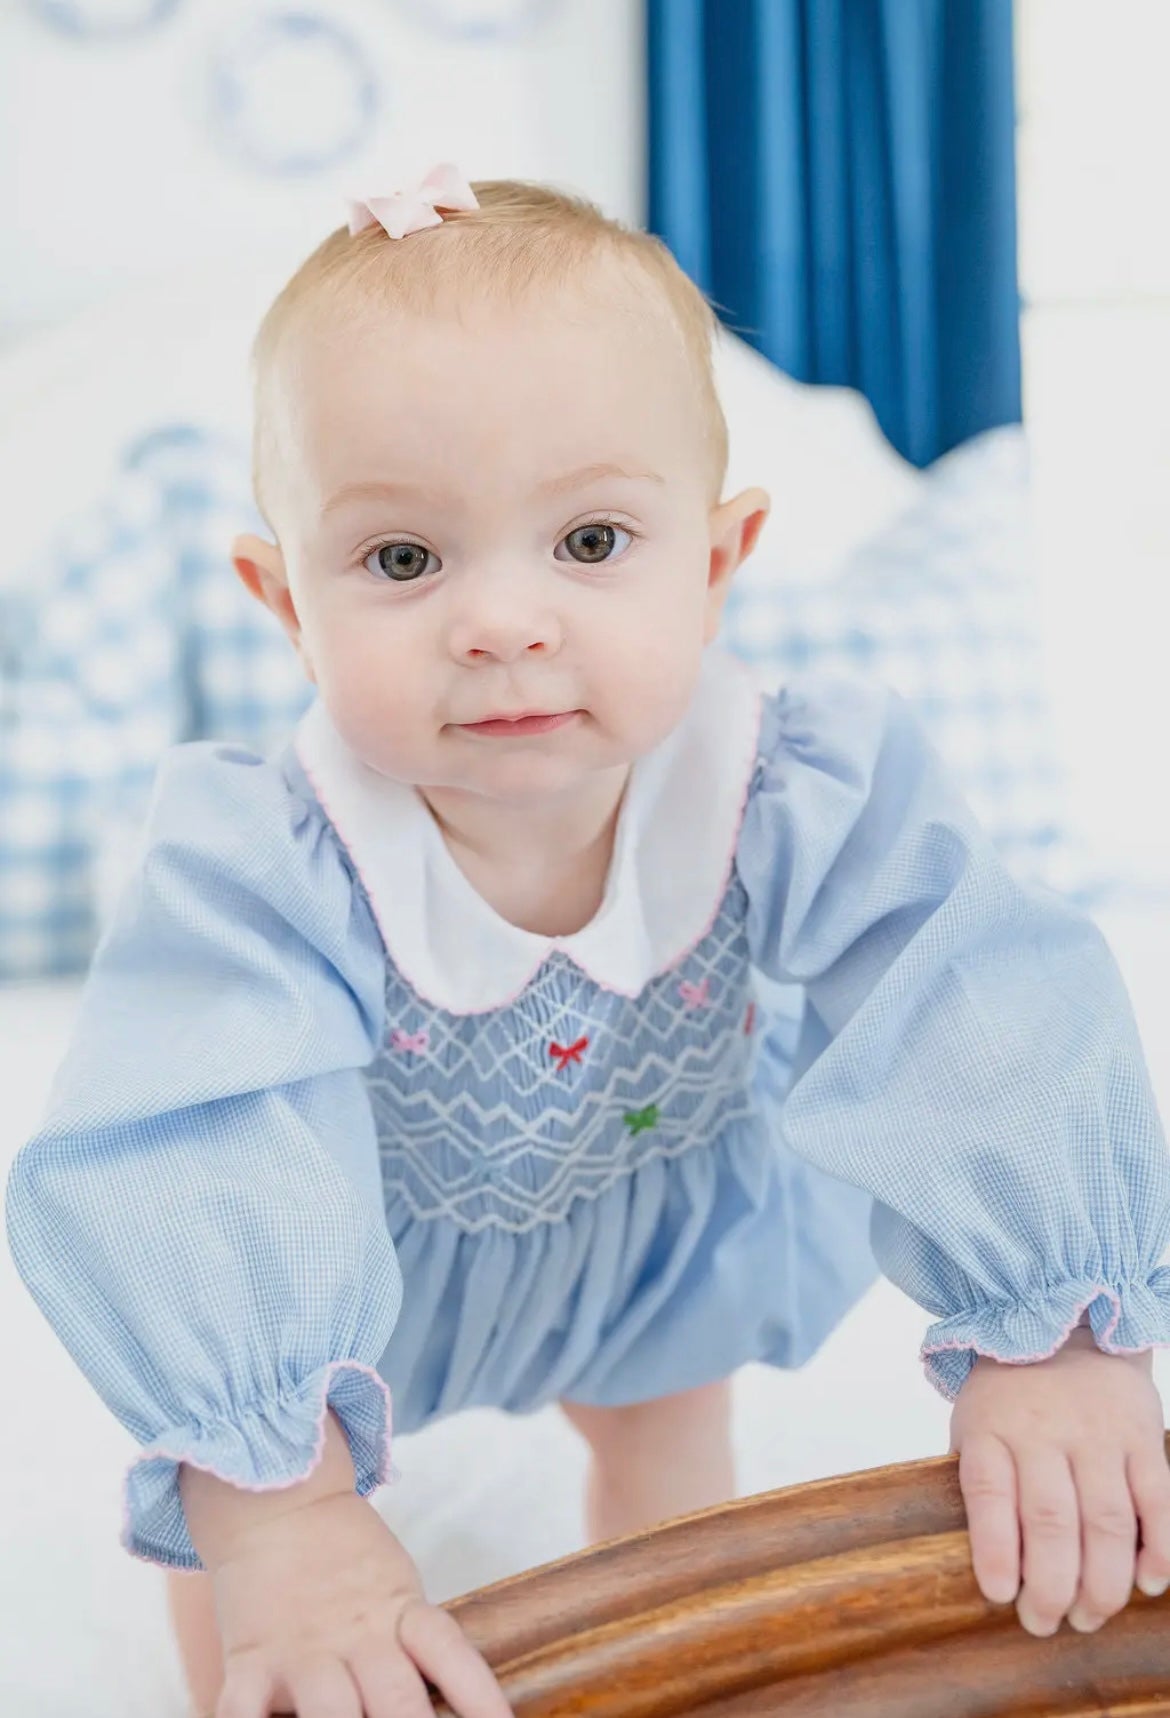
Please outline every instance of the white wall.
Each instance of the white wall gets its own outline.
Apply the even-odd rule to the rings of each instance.
[[[611,214],[642,219],[643,87],[641,0],[537,0],[532,24],[509,40],[460,36],[457,27],[512,19],[533,0],[286,0],[283,6],[252,0],[178,0],[168,19],[141,35],[74,37],[47,22],[42,8],[66,6],[95,26],[142,15],[150,0],[0,0],[0,341],[7,341],[160,273],[269,245],[295,259],[340,221],[346,192],[394,184],[442,159],[454,159],[470,178],[510,175],[546,178],[593,195]],[[286,177],[241,161],[214,97],[226,77],[245,89],[244,115],[251,134],[282,150],[320,150],[348,131],[355,119],[355,76],[322,39],[257,55],[265,22],[281,11],[307,13],[347,33],[377,94],[378,112],[365,142],[337,168]]]
[[[1083,823],[1112,833],[1112,844],[1152,872],[1170,878],[1170,798],[1165,753],[1168,727],[1167,641],[1170,618],[1170,238],[1166,179],[1170,152],[1170,108],[1165,99],[1166,66],[1170,63],[1170,3],[1159,0],[1017,0],[1019,142],[1018,146],[1025,415],[1032,444],[1052,693],[1073,775],[1072,790]]]

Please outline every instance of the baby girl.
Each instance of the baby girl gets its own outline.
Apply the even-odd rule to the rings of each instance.
[[[365,1499],[389,1476],[390,1425],[408,1432],[475,1404],[525,1413],[557,1401],[591,1448],[588,1533],[610,1538],[733,1496],[728,1377],[747,1361],[799,1367],[881,1270],[936,1316],[922,1350],[930,1379],[950,1399],[977,1581],[1034,1633],[1097,1628],[1131,1597],[1170,1585],[1170,1478],[1150,1354],[1170,1333],[1170,1172],[1127,995],[1097,931],[1069,908],[1009,878],[901,702],[880,688],[811,678],[763,698],[714,644],[730,581],[764,526],[769,498],[758,488],[723,497],[727,436],[713,382],[711,309],[661,244],[554,190],[512,182],[466,183],[444,168],[411,194],[370,199],[308,259],[270,309],[256,343],[255,485],[270,535],[235,542],[237,572],[282,623],[318,695],[288,748],[269,760],[226,744],[178,747],[161,770],[139,864],[99,950],[43,1129],[19,1154],[8,1186],[8,1236],[20,1273],[62,1341],[142,1449],[125,1480],[125,1546],[165,1568],[196,1708],[221,1718],[425,1718],[430,1681],[462,1718],[502,1718],[508,1707],[487,1666],[445,1611],[427,1604],[408,1552]]]

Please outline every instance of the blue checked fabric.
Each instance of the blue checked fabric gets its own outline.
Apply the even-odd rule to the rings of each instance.
[[[671,1394],[728,1375],[750,1360],[788,1368],[808,1359],[872,1279],[874,1265],[935,1316],[922,1352],[933,1384],[953,1397],[979,1352],[1021,1362],[1052,1352],[1086,1309],[1097,1343],[1127,1351],[1170,1338],[1170,1159],[1124,986],[1102,936],[1055,893],[1019,887],[954,792],[906,705],[879,688],[810,678],[766,702],[731,877],[713,927],[672,970],[622,998],[547,940],[541,966],[502,1007],[444,1018],[388,952],[354,863],[294,755],[263,762],[234,747],[182,746],[163,765],[142,867],[103,943],[41,1131],[17,1154],[5,1193],[6,1234],[17,1271],[72,1357],[143,1450],[126,1478],[125,1546],[168,1567],[199,1567],[180,1504],[178,1465],[188,1459],[244,1487],[287,1483],[309,1471],[326,1399],[347,1428],[363,1493],[385,1478],[385,1385],[399,1434],[476,1405],[527,1413],[557,1398],[603,1406]],[[746,1030],[757,974],[809,1003],[781,1035]],[[433,866],[403,911],[437,924],[457,884]],[[720,764],[717,758],[685,769],[701,797]],[[709,991],[701,1009],[681,992],[680,972]]]
[[[241,589],[227,553],[236,531],[257,528],[244,448],[192,425],[154,430],[130,447],[107,502],[72,523],[50,554],[44,599],[0,598],[0,979],[84,968],[95,940],[95,873],[109,831],[138,822],[162,750],[181,739],[228,738],[264,751],[288,730],[308,698],[301,673],[275,621]],[[925,498],[829,581],[805,585],[778,580],[768,565],[767,538],[737,578],[726,618],[725,639],[770,688],[803,671],[854,672],[891,684],[909,700],[1013,872],[1087,902],[1100,890],[1064,818],[1061,774],[1049,725],[1033,596],[1026,572],[1026,461],[1022,434],[1010,429],[983,436],[933,467]],[[783,531],[783,497],[779,497],[770,531]]]
[[[277,624],[240,586],[227,557],[234,533],[259,526],[249,495],[244,450],[191,426],[155,430],[131,446],[106,500],[72,521],[48,553],[45,573],[0,596],[0,980],[79,971],[87,962],[96,937],[96,873],[103,842],[141,817],[159,759],[169,745],[191,738],[232,738],[263,749],[285,733],[307,701],[307,688]]]
[[[1059,761],[1045,688],[1037,601],[1031,577],[1027,450],[1023,431],[1013,426],[977,437],[931,467],[924,497],[853,556],[835,579],[796,586],[768,576],[766,540],[734,584],[725,621],[725,643],[754,667],[768,690],[807,670],[863,675],[893,687],[911,704],[969,803],[1016,876],[1054,888],[1085,905],[1094,902],[1106,888],[1066,820],[1064,775]],[[782,529],[783,497],[775,497],[778,516],[767,529]]]

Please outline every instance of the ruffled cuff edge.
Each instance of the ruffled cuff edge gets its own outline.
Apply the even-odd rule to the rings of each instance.
[[[1085,1314],[1098,1347],[1109,1354],[1133,1354],[1170,1346],[1170,1267],[1155,1270],[1146,1282],[1119,1285],[1081,1281],[1062,1285],[1042,1307],[1022,1302],[1006,1305],[991,1305],[953,1315],[930,1327],[920,1353],[929,1381],[947,1401],[954,1401],[978,1357],[992,1358],[1005,1364],[1028,1365],[1049,1358],[1064,1345]]]
[[[181,1462],[249,1491],[282,1490],[305,1480],[323,1457],[327,1410],[332,1407],[345,1431],[354,1467],[356,1494],[365,1497],[395,1477],[391,1462],[392,1403],[389,1387],[376,1369],[354,1360],[330,1362],[309,1375],[293,1395],[279,1400],[279,1427],[271,1407],[253,1410],[248,1418],[263,1434],[252,1446],[242,1425],[226,1423],[205,1427],[175,1426],[166,1429],[132,1461],[124,1476],[121,1544],[133,1557],[168,1568],[196,1572],[204,1568],[190,1538],[179,1492],[178,1471]],[[313,1442],[307,1456],[301,1454],[310,1436]]]

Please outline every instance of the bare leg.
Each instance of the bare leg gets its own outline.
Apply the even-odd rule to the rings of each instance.
[[[223,1662],[211,1578],[208,1574],[167,1571],[167,1582],[170,1613],[195,1718],[212,1718],[223,1681]]]
[[[726,1381],[676,1395],[629,1406],[602,1408],[562,1402],[563,1411],[591,1448],[592,1458],[586,1501],[586,1521],[590,1543],[599,1543],[725,1502],[735,1496],[736,1484],[730,1430],[731,1385]]]

